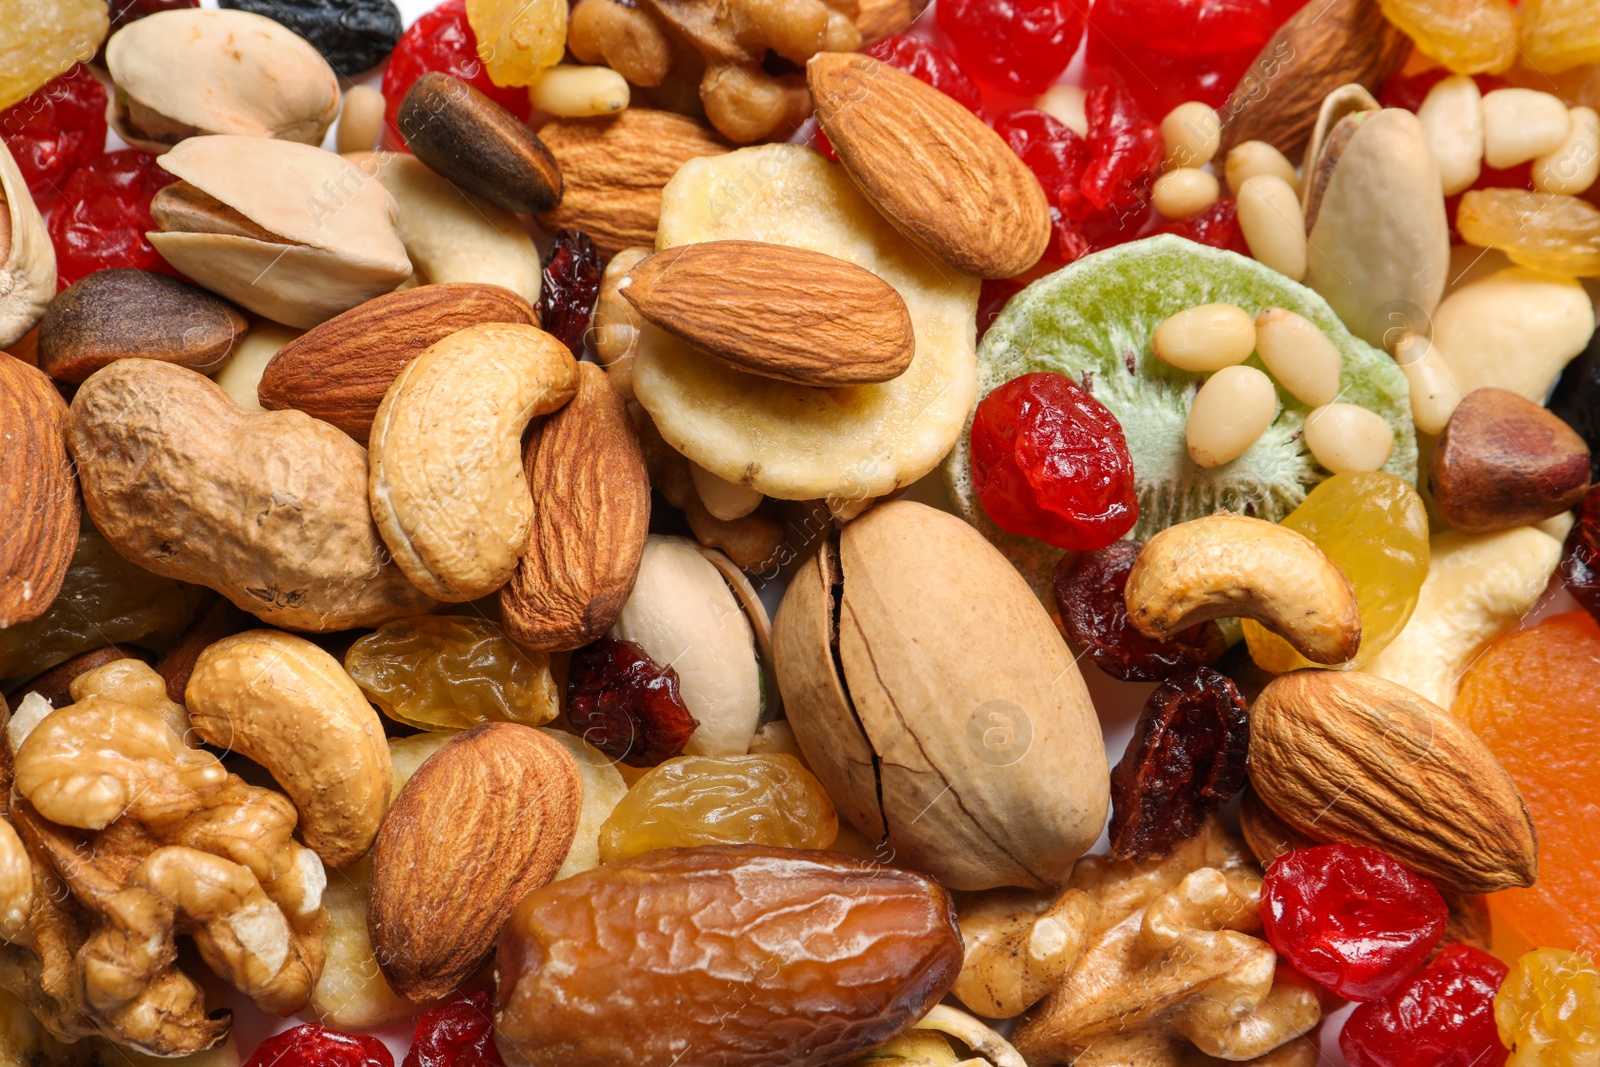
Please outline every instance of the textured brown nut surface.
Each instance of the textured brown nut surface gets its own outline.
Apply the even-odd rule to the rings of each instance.
[[[56,380],[80,383],[98,369],[118,359],[136,357],[163,360],[205,373],[217,368],[233,350],[249,326],[245,317],[224,300],[175,278],[150,271],[123,268],[96,272],[74,283],[54,300],[39,327],[39,367]]]
[[[1035,265],[1051,238],[1049,206],[1037,179],[994,131],[952,98],[883,62],[862,54],[820,53],[807,63],[807,75],[820,123],[854,182],[891,222],[911,240],[967,274],[988,278],[1010,277]]]
[[[1452,527],[1469,532],[1482,533],[1533,524],[1576,506],[1589,486],[1590,452],[1583,439],[1555,414],[1518,394],[1497,387],[1475,390],[1461,401],[1437,441],[1429,462],[1429,483],[1440,514]]]
[[[532,728],[507,722],[472,727],[432,755],[403,787],[385,819],[374,846],[368,925],[377,960],[394,990],[417,1002],[446,995],[475,974],[493,953],[502,928],[520,899],[555,876],[572,844],[582,803],[581,775],[576,761],[564,745]]]
[[[295,408],[339,428],[366,445],[373,420],[388,387],[410,361],[438,340],[465,328],[487,322],[505,322],[537,326],[537,315],[525,299],[495,284],[449,283],[422,286],[376,297],[308,331],[279,350],[268,363],[257,388],[261,405],[268,410]]]
[[[80,675],[85,674],[109,663],[124,659],[137,659],[147,662],[154,658],[152,653],[134,646],[111,644],[78,655],[30,679],[17,687],[8,698],[13,709],[30,693],[37,693],[56,707],[72,702],[69,685]]]
[[[77,541],[80,515],[71,462],[68,457],[68,408],[46,374],[8,354],[0,353],[0,509],[6,529],[0,540],[0,629],[38,618],[51,606],[64,581]]]
[[[427,72],[405,94],[398,113],[398,128],[415,156],[449,181],[505,209],[533,215],[554,209],[562,200],[562,176],[556,161],[539,137],[496,102],[466,83],[443,73]]]
[[[497,1043],[508,1067],[558,1063],[566,1067],[663,1067],[690,1060],[700,1067],[764,1067],[776,1063],[813,1067],[842,1062],[902,1031],[927,1011],[951,987],[961,964],[961,943],[950,898],[938,884],[919,875],[831,853],[735,846],[654,851],[549,885],[525,898],[507,925],[498,956]]]

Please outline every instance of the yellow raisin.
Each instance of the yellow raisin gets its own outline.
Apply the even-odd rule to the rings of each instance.
[[[530,86],[536,83],[546,69],[558,63],[564,54],[567,30],[568,0],[466,0],[467,17],[477,39],[477,51],[492,81],[498,86]]]
[[[599,842],[601,863],[611,863],[657,849],[718,844],[750,844],[818,850],[831,846],[839,830],[836,812],[821,784],[795,757],[785,754],[756,754],[725,757],[686,756],[670,759],[644,774],[629,790],[601,828]]]
[[[1516,15],[1510,0],[1380,0],[1382,11],[1389,20],[1407,34],[1422,52],[1438,60],[1456,74],[1502,73],[1512,66],[1517,57],[1518,40]]]
[[[1522,52],[1526,63],[1546,73],[1558,73],[1580,65],[1600,62],[1600,22],[1592,0],[1524,0],[1520,7]]]
[[[389,717],[426,730],[465,729],[482,723],[505,721],[536,727],[553,720],[559,709],[557,688],[551,674],[548,654],[518,647],[495,625],[484,620],[460,616],[419,616],[391,622],[355,642],[345,656],[345,668],[374,704]]]
[[[90,61],[110,27],[106,0],[0,0],[0,109],[8,108],[27,97],[52,79],[77,63]]]
[[[1466,242],[1480,247],[1501,249],[1514,263],[1559,275],[1587,277],[1600,276],[1600,208],[1576,197],[1512,189],[1497,188],[1469,191],[1462,196],[1456,225]]]
[[[1508,973],[1495,1000],[1495,1017],[1502,1043],[1512,1050],[1505,1067],[1589,1067],[1600,1062],[1600,968],[1579,953],[1544,947],[1522,956]]]

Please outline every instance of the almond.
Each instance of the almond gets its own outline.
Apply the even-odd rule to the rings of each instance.
[[[1282,675],[1269,684],[1252,706],[1249,774],[1257,795],[1290,829],[1320,841],[1364,845],[1385,851],[1416,871],[1455,891],[1474,895],[1534,884],[1538,852],[1533,824],[1513,781],[1489,749],[1463,723],[1409,689],[1371,674],[1306,669]]]
[[[581,777],[576,761],[564,745],[534,729],[512,723],[492,723],[471,728],[441,748],[407,781],[382,822],[373,851],[368,927],[375,955],[390,986],[417,1003],[447,995],[477,973],[493,954],[500,932],[519,900],[554,877],[573,841],[581,806]]]
[[[911,363],[915,342],[910,314],[898,291],[874,273],[844,260],[811,250],[754,241],[726,240],[679,246],[655,254],[634,267],[618,290],[651,322],[721,361],[752,374],[805,385],[846,386],[888,381],[902,374]]]
[[[603,370],[593,363],[578,363],[578,389],[572,400],[537,428],[525,455],[525,471],[536,508],[527,548],[511,580],[499,592],[506,630],[516,642],[535,650],[571,650],[602,636],[618,617],[636,579],[649,525],[650,485],[639,440],[625,405]]]
[[[1035,265],[1047,246],[1051,232],[1049,206],[1038,180],[995,132],[962,105],[918,79],[872,57],[855,53],[818,53],[807,62],[807,76],[820,123],[853,181],[884,215],[910,239],[966,274],[987,278],[1011,277]]]
[[[335,426],[366,445],[374,416],[390,384],[415,357],[438,340],[473,325],[492,322],[538,325],[538,315],[525,300],[500,286],[471,283],[424,285],[376,297],[310,330],[278,351],[267,364],[258,386],[258,398],[266,410],[294,408]]]
[[[48,375],[8,354],[0,353],[0,510],[7,531],[0,539],[0,630],[38,618],[51,606],[62,584],[78,541],[80,513],[73,468],[67,452],[68,408]]]
[[[558,207],[539,216],[540,225],[548,232],[570,227],[586,233],[607,257],[634,245],[654,246],[663,189],[681,165],[691,159],[731,151],[707,125],[674,113],[631,107],[610,119],[554,119],[539,130],[540,137],[558,164],[564,183],[564,195]]]

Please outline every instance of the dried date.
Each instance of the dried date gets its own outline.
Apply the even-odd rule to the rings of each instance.
[[[393,0],[219,0],[220,7],[250,12],[274,19],[308,40],[339,74],[347,76],[359,75],[377,66],[395,49],[403,29],[401,15]]]
[[[568,687],[568,717],[574,729],[587,741],[610,757],[635,767],[652,767],[680,753],[699,724],[688,711],[680,695],[678,675],[670,665],[657,665],[640,645],[633,642],[604,638],[576,651],[571,657]]]

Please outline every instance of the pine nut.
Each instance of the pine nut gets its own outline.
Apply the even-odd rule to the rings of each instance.
[[[1279,176],[1261,173],[1244,181],[1237,197],[1237,217],[1243,235],[1253,257],[1292,280],[1301,281],[1306,275],[1308,251],[1304,217],[1297,192]]]
[[[1313,410],[1307,418],[1304,430],[1304,440],[1314,459],[1325,468],[1334,473],[1378,471],[1387,461],[1394,447],[1394,431],[1381,416],[1360,406],[1346,403],[1332,403]]]
[[[1079,86],[1055,85],[1036,98],[1034,106],[1061,122],[1081,137],[1087,137],[1086,91]]]
[[[336,135],[336,145],[339,153],[369,151],[377,146],[381,134],[386,103],[381,91],[365,85],[355,85],[345,92]]]
[[[723,521],[732,521],[747,516],[758,507],[764,498],[762,493],[752,488],[727,481],[691,461],[689,465],[693,484],[702,503],[712,516]]]
[[[1157,211],[1166,218],[1175,219],[1187,218],[1214,204],[1220,195],[1220,187],[1216,177],[1206,171],[1189,167],[1180,167],[1169,171],[1158,178],[1152,187],[1152,202]]]
[[[1548,93],[1522,88],[1506,88],[1492,91],[1482,98],[1485,153],[1485,161],[1491,168],[1505,169],[1555,151],[1566,139],[1571,129],[1571,117],[1565,104],[1558,98]]]
[[[1479,178],[1484,150],[1484,118],[1481,94],[1473,78],[1459,75],[1443,79],[1429,91],[1417,114],[1440,172],[1444,196],[1452,196],[1469,188]]]
[[[1196,372],[1215,372],[1244,362],[1254,349],[1256,341],[1254,320],[1241,308],[1231,304],[1215,303],[1192,307],[1174,314],[1158,325],[1151,338],[1151,349],[1156,358],[1180,370]]]
[[[1571,129],[1565,141],[1554,151],[1536,159],[1532,169],[1532,177],[1537,190],[1544,193],[1577,196],[1589,189],[1600,176],[1600,114],[1590,107],[1575,107],[1570,110]]]
[[[1171,110],[1161,122],[1160,131],[1166,146],[1166,163],[1168,167],[1200,167],[1210,162],[1220,148],[1221,136],[1221,119],[1213,108],[1199,101],[1191,101],[1180,104]]]
[[[1219,371],[1206,381],[1194,398],[1186,425],[1186,439],[1189,455],[1199,466],[1211,468],[1227,463],[1246,452],[1271,424],[1277,413],[1277,393],[1267,375],[1251,366],[1230,366]]]
[[[1342,356],[1327,335],[1311,321],[1289,310],[1275,307],[1265,309],[1256,317],[1257,351],[1271,376],[1298,400],[1312,408],[1331,403],[1338,394],[1342,369]]]
[[[1464,395],[1446,359],[1427,337],[1408,333],[1396,345],[1393,353],[1395,360],[1407,377],[1410,387],[1410,404],[1416,428],[1422,433],[1435,435],[1440,434]]]
[[[559,117],[585,117],[616,113],[629,105],[629,87],[622,75],[607,67],[563,64],[550,68],[530,90],[534,109]]]
[[[1299,196],[1301,188],[1300,179],[1292,163],[1275,147],[1262,141],[1245,141],[1230,150],[1226,158],[1224,168],[1228,188],[1237,192],[1249,178],[1259,175],[1270,174],[1282,178]]]

